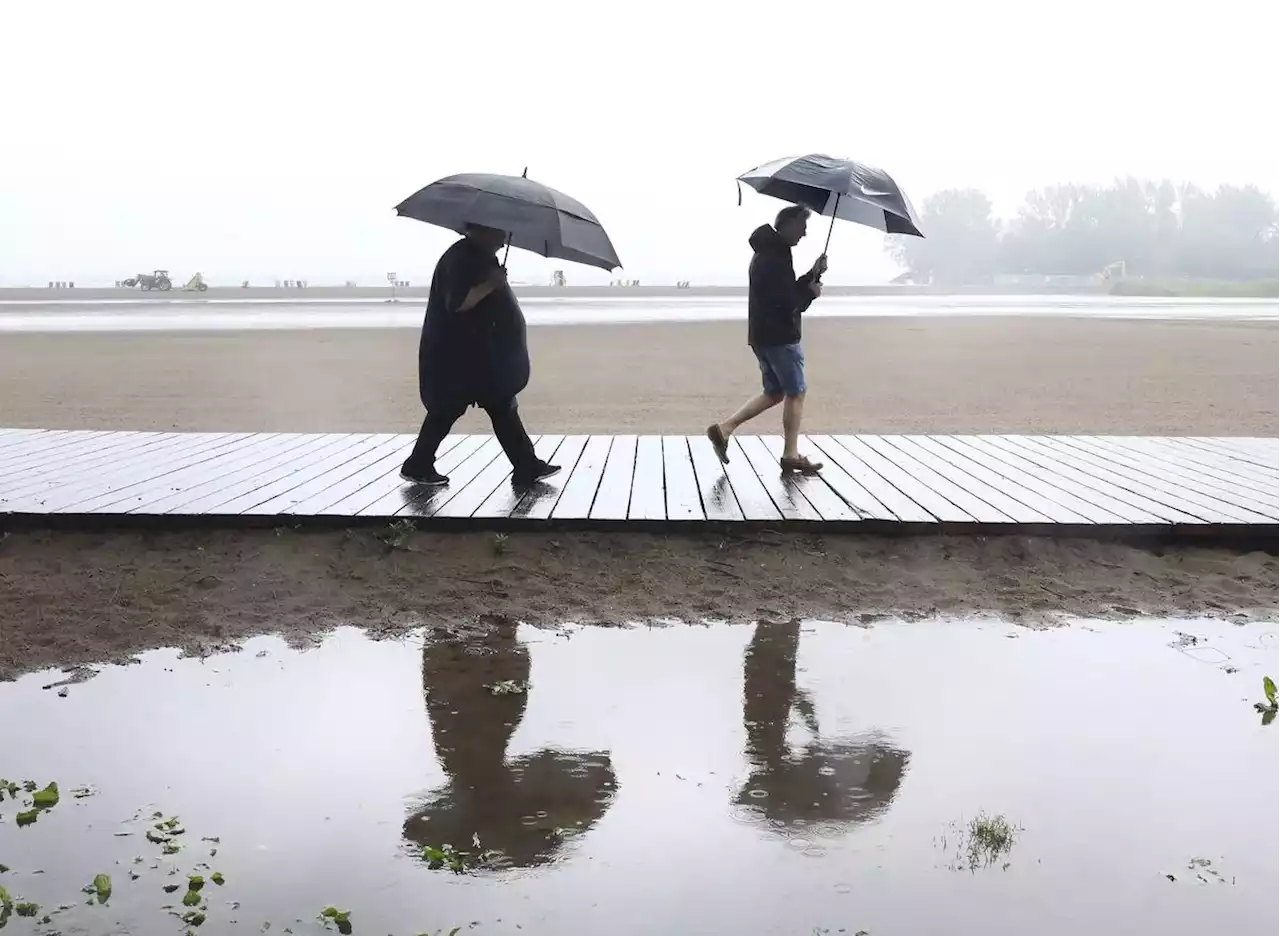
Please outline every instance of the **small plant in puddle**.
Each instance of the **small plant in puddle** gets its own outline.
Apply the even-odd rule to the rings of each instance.
[[[35,917],[39,912],[39,905],[31,902],[17,903],[14,908],[15,913],[20,917]]]
[[[340,910],[335,907],[331,906],[325,908],[319,916],[327,929],[330,923],[336,926],[339,933],[346,935],[352,933],[352,925],[350,921],[350,910]]]
[[[390,523],[383,531],[376,534],[377,539],[392,550],[406,548],[409,542],[416,531],[416,526],[411,520],[404,519]]]
[[[486,687],[490,694],[495,696],[518,695],[527,694],[530,688],[530,684],[526,681],[508,680],[486,685]]]
[[[510,544],[508,535],[504,533],[495,533],[492,538],[491,542],[493,551],[495,555],[500,556],[504,555],[508,552]]]
[[[449,844],[434,846],[429,845],[423,848],[421,856],[431,870],[449,870],[457,875],[491,866],[499,856],[494,851],[482,850],[478,834],[471,839],[475,852],[462,851]]]
[[[980,866],[984,867],[989,866],[1008,854],[1012,850],[1018,830],[1004,815],[991,816],[981,813],[969,823],[966,855],[970,871]]]
[[[60,799],[58,787],[56,782],[51,782],[43,789],[34,791],[32,797],[34,806],[39,809],[50,809],[57,805]]]
[[[105,904],[110,897],[112,892],[112,884],[110,876],[105,874],[97,874],[90,884],[83,888],[83,892],[95,895],[99,904]]]
[[[1263,690],[1267,702],[1254,703],[1255,710],[1260,713],[1262,717],[1261,721],[1262,725],[1270,725],[1280,710],[1280,700],[1278,700],[1276,684],[1272,678],[1268,676],[1263,678]]]
[[[30,809],[16,814],[15,819],[17,826],[21,828],[35,823],[37,821],[40,811],[39,809]]]
[[[204,912],[198,911],[191,911],[182,915],[181,919],[184,924],[193,927],[199,927],[205,922],[206,916]]]

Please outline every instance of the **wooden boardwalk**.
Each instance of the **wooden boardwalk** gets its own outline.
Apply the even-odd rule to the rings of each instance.
[[[1280,450],[1275,439],[1079,436],[811,435],[801,448],[827,465],[820,478],[783,478],[778,468],[780,436],[744,436],[733,440],[729,466],[722,467],[705,437],[546,435],[534,438],[539,455],[564,467],[562,474],[529,490],[512,489],[509,466],[492,436],[454,435],[443,444],[437,466],[452,478],[448,487],[431,489],[405,484],[397,474],[414,436],[370,433],[159,433],[0,429],[0,524],[97,523],[206,519],[227,523],[277,523],[288,518],[332,521],[413,519],[424,527],[502,529],[540,526],[621,528],[719,524],[853,531],[1025,532],[1064,535],[1163,532],[1277,538]]]

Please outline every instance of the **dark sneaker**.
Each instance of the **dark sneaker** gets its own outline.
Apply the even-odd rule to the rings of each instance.
[[[723,465],[727,465],[729,461],[728,440],[718,424],[714,424],[706,429],[706,435],[711,442],[716,455]]]
[[[400,469],[400,477],[405,481],[415,485],[432,486],[442,486],[448,484],[449,478],[432,468],[425,470],[413,470],[406,466]]]
[[[545,462],[539,462],[532,470],[519,472],[513,475],[512,481],[515,486],[526,487],[556,475],[562,470],[560,466],[551,465]]]

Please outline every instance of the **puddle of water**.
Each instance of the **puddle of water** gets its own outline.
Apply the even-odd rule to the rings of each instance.
[[[1185,621],[1079,625],[1040,633],[992,623],[880,624],[868,629],[822,624],[540,631],[521,627],[469,645],[374,642],[349,629],[302,653],[270,637],[250,641],[242,652],[195,661],[163,650],[58,691],[55,672],[0,685],[1,777],[60,783],[61,801],[23,829],[15,821],[26,795],[0,802],[0,887],[42,907],[37,918],[9,916],[8,933],[179,933],[188,874],[203,874],[204,933],[325,932],[316,915],[327,905],[350,911],[354,933],[470,932],[539,934],[768,933],[1275,933],[1277,926],[1277,727],[1261,727],[1251,705],[1276,661],[1275,625]],[[431,868],[422,850],[449,844],[479,866],[463,874]],[[144,834],[171,816],[181,822],[174,855]],[[107,904],[89,906],[81,889],[102,872],[113,877]],[[1003,816],[1011,841],[992,830]]]

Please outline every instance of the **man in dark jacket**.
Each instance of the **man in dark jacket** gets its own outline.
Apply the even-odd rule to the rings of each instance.
[[[479,226],[468,226],[465,236],[442,254],[433,275],[419,349],[419,383],[421,400],[427,411],[416,445],[401,469],[401,477],[414,484],[445,485],[449,479],[434,468],[437,448],[469,406],[478,405],[488,413],[495,434],[513,467],[512,482],[522,487],[556,474],[560,469],[539,459],[519,416],[515,397],[527,386],[530,370],[525,320],[496,255],[506,242],[506,232]]]
[[[820,279],[828,264],[824,253],[809,271],[796,278],[791,251],[807,233],[808,208],[792,205],[779,213],[773,226],[761,225],[748,239],[754,253],[749,267],[748,342],[755,354],[762,376],[762,393],[744,404],[733,416],[708,428],[707,435],[722,463],[729,463],[728,439],[739,426],[782,402],[783,406],[784,450],[779,463],[783,470],[815,475],[823,466],[798,453],[798,441],[806,389],[801,333],[801,315],[822,292]]]

